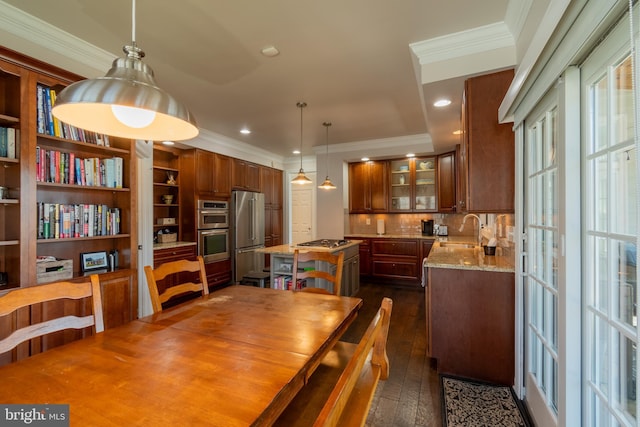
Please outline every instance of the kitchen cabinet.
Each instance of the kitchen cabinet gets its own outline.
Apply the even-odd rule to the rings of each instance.
[[[260,168],[258,165],[239,159],[234,158],[231,165],[232,167],[232,188],[239,190],[261,192],[260,177]]]
[[[497,117],[498,108],[513,78],[513,69],[466,79],[462,110],[463,131],[459,157],[458,212],[514,212],[515,162],[514,134],[510,123],[500,124]]]
[[[365,277],[370,276],[371,272],[370,244],[370,239],[359,237],[349,236],[345,236],[345,240],[360,240],[361,242],[359,246],[359,275]]]
[[[179,189],[179,154],[181,150],[174,148],[164,147],[160,145],[155,145],[153,152],[153,205],[154,235],[161,230],[167,230],[175,234],[178,241],[182,240],[181,226],[182,222],[180,204],[181,199]],[[167,200],[165,196],[170,196],[172,200]]]
[[[456,192],[456,151],[438,155],[437,160],[437,164],[438,206],[438,212],[456,212],[456,205],[457,201]]]
[[[282,244],[283,212],[283,175],[282,171],[276,169],[265,167],[260,167],[260,171],[261,177],[260,181],[261,185],[261,191],[265,196],[265,247],[276,246]],[[270,256],[265,253],[264,262],[265,267],[270,267]]]
[[[373,278],[392,279],[402,281],[413,284],[419,283],[421,266],[420,249],[417,239],[374,238],[370,240],[371,247],[371,273]]]
[[[427,157],[423,158],[409,158],[389,161],[390,185],[390,212],[414,212],[437,211],[437,197],[436,157]]]
[[[354,296],[358,293],[360,284],[360,260],[359,253],[355,253],[344,261],[343,266],[343,275],[342,280],[341,295],[346,296]]]
[[[510,386],[514,379],[514,300],[515,296],[514,281],[514,273],[438,268],[428,268],[428,286],[425,293],[427,305],[427,333],[430,356],[436,358],[439,373],[460,376]]]
[[[367,162],[349,163],[349,207],[350,213],[384,213],[388,211],[388,163],[385,161],[367,161]]]
[[[208,263],[205,264],[205,268],[207,276],[207,279],[210,290],[226,286],[231,283],[232,276],[231,263],[231,259],[226,260]]]

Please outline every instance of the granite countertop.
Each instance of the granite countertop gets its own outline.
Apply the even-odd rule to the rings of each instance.
[[[369,238],[367,239],[376,238],[392,238],[403,239],[401,238],[410,239],[418,239],[431,240],[435,240],[440,236],[430,235],[424,235],[420,233],[391,234],[385,234],[381,235],[372,233],[371,234],[359,233],[348,233],[344,236],[352,237]]]
[[[154,243],[153,248],[153,250],[174,248],[187,246],[198,245],[196,244],[198,243],[194,242],[176,241],[178,242],[158,243]]]
[[[256,252],[268,254],[293,255],[296,249],[298,249],[302,252],[306,251],[331,252],[338,252],[354,246],[358,246],[363,241],[359,240],[351,240],[350,243],[337,247],[330,248],[326,247],[318,247],[296,246],[292,244],[286,244],[256,249]]]
[[[437,268],[458,269],[484,271],[505,272],[515,272],[515,263],[513,255],[502,255],[503,251],[500,247],[496,248],[496,256],[485,256],[483,247],[477,246],[472,248],[442,247],[440,241],[436,241],[433,246],[427,258],[423,261],[423,265],[430,268]],[[448,241],[453,242],[450,238]]]

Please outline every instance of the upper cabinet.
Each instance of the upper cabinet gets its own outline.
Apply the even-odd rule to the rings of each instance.
[[[514,205],[515,160],[514,135],[511,123],[498,124],[498,109],[508,89],[514,74],[513,69],[466,79],[462,110],[463,134],[459,155],[458,210],[473,212],[514,212]]]
[[[437,172],[438,194],[438,212],[456,212],[456,151],[439,155],[437,158]]]
[[[260,179],[260,168],[258,165],[239,159],[234,158],[232,162],[232,185],[233,189],[258,192],[261,190]]]
[[[384,161],[367,161],[367,162],[349,163],[349,207],[350,213],[383,213],[388,211],[388,162]]]
[[[437,198],[436,157],[421,157],[419,158],[410,158],[390,161],[390,211],[395,212],[437,211]]]

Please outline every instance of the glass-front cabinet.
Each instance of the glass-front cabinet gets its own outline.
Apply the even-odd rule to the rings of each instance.
[[[437,211],[436,174],[436,157],[420,157],[395,160],[390,161],[390,210],[397,212],[426,211]]]

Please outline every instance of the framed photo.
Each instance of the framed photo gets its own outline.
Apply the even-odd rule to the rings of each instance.
[[[80,261],[81,271],[84,272],[98,270],[107,270],[109,266],[108,265],[108,259],[106,251],[97,251],[99,252],[80,253]]]

